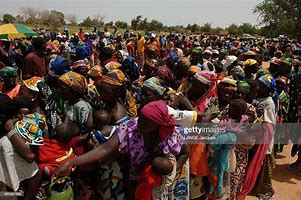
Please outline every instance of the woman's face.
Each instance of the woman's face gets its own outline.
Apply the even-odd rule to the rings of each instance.
[[[65,84],[61,84],[63,83],[59,84],[59,92],[62,99],[66,101],[74,100],[75,96],[74,94],[75,94],[73,90]]]
[[[161,99],[157,93],[152,90],[146,87],[144,87],[142,88],[141,101],[141,105],[142,107],[147,104],[153,101],[156,101]]]
[[[193,78],[191,84],[192,82],[192,85],[189,91],[189,96],[194,97],[198,97],[198,98],[204,95],[209,88],[209,85],[204,84],[197,80],[198,79]]]
[[[219,84],[218,87],[218,97],[219,101],[220,101],[225,104],[229,104],[234,95],[234,90],[227,89],[227,85],[223,84]]]
[[[170,94],[169,97],[167,104],[173,108],[175,108],[175,109],[179,107],[179,105],[180,105],[178,96],[175,94]]]
[[[31,107],[30,106],[37,98],[26,86],[22,85],[20,88],[19,93],[15,100],[15,101],[23,103],[21,104],[27,107]]]
[[[10,88],[14,88],[16,85],[17,78],[13,76],[9,76],[7,77],[3,77],[3,80],[6,87]]]
[[[105,102],[113,102],[117,101],[118,98],[120,94],[118,96],[117,87],[118,86],[113,86],[109,84],[103,82],[99,82],[96,87],[100,95],[101,100]]]
[[[138,119],[138,130],[140,134],[142,134],[144,142],[145,148],[148,150],[150,150],[155,144],[158,139],[159,134],[158,129],[159,127],[153,122],[147,119],[142,115],[141,113]]]

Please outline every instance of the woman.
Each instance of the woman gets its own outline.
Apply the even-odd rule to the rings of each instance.
[[[93,123],[92,120],[92,109],[90,105],[83,98],[87,91],[88,87],[87,83],[86,78],[79,74],[74,72],[69,72],[62,75],[58,80],[60,93],[63,100],[67,101],[65,123],[73,123],[77,124],[80,128],[81,132],[82,133],[86,131],[92,130]]]
[[[15,192],[19,187],[20,182],[26,179],[26,189],[24,199],[33,199],[37,192],[41,181],[41,174],[36,163],[35,162],[38,146],[44,144],[43,138],[48,135],[48,127],[52,127],[57,121],[55,119],[55,111],[53,108],[51,98],[51,92],[49,88],[41,78],[37,77],[32,78],[24,81],[20,88],[20,91],[16,101],[23,102],[27,108],[27,113],[22,117],[20,121],[14,120],[7,120],[5,127],[8,132],[6,136],[1,139],[1,145],[5,151],[6,155],[4,154],[6,158],[5,162],[7,167],[9,167],[5,173],[9,174],[10,179],[7,176],[1,181],[9,185]],[[21,169],[16,166],[23,166]]]
[[[128,191],[131,193],[131,199],[134,199],[135,188],[137,184],[145,174],[143,174],[143,170],[147,165],[148,162],[152,161],[152,158],[160,157],[167,153],[171,153],[176,156],[178,161],[177,164],[179,169],[184,164],[187,158],[186,155],[181,156],[181,151],[182,151],[180,138],[175,140],[172,146],[169,146],[167,141],[174,137],[174,133],[175,124],[168,113],[167,106],[163,101],[156,101],[146,105],[142,110],[141,115],[138,119],[131,119],[121,128],[117,130],[117,134],[115,134],[105,143],[96,147],[95,149],[66,163],[58,169],[55,174],[55,177],[62,175],[69,174],[74,167],[102,160],[116,159],[120,155],[124,154],[129,156],[131,162],[130,167],[130,181],[132,190]],[[161,173],[161,175],[166,175],[170,173],[172,167],[170,163],[170,164],[166,171],[163,173],[154,169],[157,173]]]
[[[0,92],[5,94],[9,96],[12,99],[16,98],[19,92],[20,88],[20,84],[17,84],[17,80],[18,74],[17,69],[7,66],[3,68],[2,68],[0,72],[4,82],[2,83],[0,83]]]
[[[245,196],[254,189],[255,195],[262,199],[269,199],[273,197],[274,193],[271,180],[272,176],[272,156],[271,156],[273,145],[273,141],[274,127],[276,123],[276,116],[275,105],[273,101],[272,96],[273,90],[275,86],[275,81],[270,74],[266,74],[258,79],[259,88],[258,95],[258,101],[264,105],[264,110],[262,122],[262,134],[259,139],[259,145],[256,145],[254,155],[249,163],[245,178],[244,184],[240,193],[235,197],[238,199],[245,199]]]

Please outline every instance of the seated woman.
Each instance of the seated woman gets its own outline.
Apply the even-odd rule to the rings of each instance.
[[[95,149],[66,163],[56,170],[55,177],[68,174],[71,172],[74,167],[89,163],[95,162],[101,160],[111,160],[123,154],[128,155],[130,159],[130,174],[131,188],[130,193],[131,199],[134,199],[135,187],[141,181],[143,176],[147,175],[142,173],[147,171],[144,170],[151,162],[153,170],[163,176],[167,175],[173,171],[173,164],[165,156],[169,154],[176,156],[177,160],[177,168],[181,168],[181,165],[187,161],[188,154],[182,155],[182,148],[187,147],[182,145],[181,137],[175,137],[175,124],[168,112],[167,105],[162,101],[156,101],[147,105],[142,109],[142,113],[139,118],[129,120],[123,127],[118,129],[116,134],[113,135],[107,142],[102,145],[98,145]],[[158,160],[153,160],[159,157],[163,157],[165,166],[158,164]],[[159,183],[153,186],[160,186],[160,180]],[[149,190],[147,194],[152,194]]]
[[[16,98],[19,92],[20,88],[20,84],[18,84],[16,83],[18,75],[17,69],[7,66],[0,70],[0,74],[3,79],[4,83],[0,83],[0,93],[3,93],[7,95],[12,99]]]

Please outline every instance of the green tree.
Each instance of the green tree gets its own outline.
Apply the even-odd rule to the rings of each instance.
[[[50,13],[50,17],[52,20],[53,21],[60,23],[58,24],[61,25],[65,25],[66,23],[64,18],[65,18],[64,14],[61,12],[55,10],[51,10]]]
[[[15,17],[10,14],[4,14],[3,17],[3,22],[6,23],[11,23],[15,21]]]
[[[198,24],[194,23],[193,25],[188,24],[187,29],[191,31],[192,32],[196,32],[200,30],[200,26]]]
[[[236,24],[232,24],[227,28],[230,34],[235,34],[233,35],[239,34],[239,28]]]
[[[107,23],[104,25],[107,27],[112,27],[114,23],[115,22],[111,21]]]
[[[202,30],[200,31],[207,32],[211,32],[212,29],[211,24],[212,23],[205,23],[200,29]]]
[[[135,18],[131,20],[131,25],[134,30],[137,30],[138,26],[142,19],[142,16],[140,15]]]
[[[81,26],[90,27],[94,24],[94,23],[90,17],[91,16],[89,16],[85,18],[81,24]]]
[[[115,24],[118,28],[121,28],[126,29],[128,26],[127,22],[121,21],[116,21]]]
[[[259,13],[260,20],[260,24],[266,26],[265,31],[269,29],[271,36],[276,36],[280,34],[286,34],[290,36],[297,37],[301,40],[301,32],[300,28],[301,22],[301,0],[264,0],[256,6],[254,10],[255,13]]]
[[[240,25],[238,29],[239,29],[239,33],[255,34],[258,32],[256,27],[249,23],[242,23],[244,24]]]

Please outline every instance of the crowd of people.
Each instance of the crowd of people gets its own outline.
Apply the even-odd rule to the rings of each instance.
[[[70,35],[66,28],[63,33],[50,32],[27,38],[0,41],[0,181],[1,191],[23,191],[25,200],[38,199],[110,199],[144,200],[159,199],[221,199],[240,200],[251,194],[265,200],[272,199],[275,192],[272,186],[272,170],[275,163],[275,158],[285,144],[282,137],[295,141],[291,152],[292,156],[296,156],[296,162],[290,164],[288,170],[295,171],[296,175],[301,175],[301,145],[298,145],[298,134],[276,135],[278,124],[291,123],[298,123],[301,116],[301,69],[301,46],[298,41],[286,38],[241,38],[237,36],[228,36],[176,34],[135,33],[127,31],[122,35],[115,29],[112,34],[105,27],[103,32],[94,29],[91,33],[84,33],[82,29],[76,34]],[[200,140],[187,142],[183,129],[208,124],[213,127],[222,127],[225,131],[212,133],[213,141]]]

